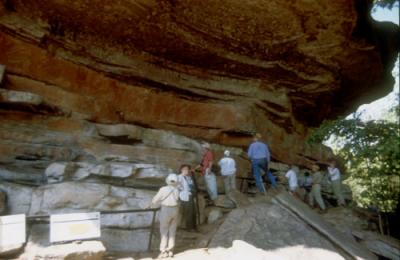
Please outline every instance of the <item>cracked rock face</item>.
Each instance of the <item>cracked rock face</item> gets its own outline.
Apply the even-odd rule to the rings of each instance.
[[[315,160],[324,160],[331,154],[321,147],[309,147],[303,143],[310,127],[316,126],[324,119],[347,113],[362,103],[379,97],[390,91],[393,81],[390,73],[398,48],[399,28],[393,24],[373,22],[369,16],[370,1],[356,0],[290,1],[197,1],[91,0],[74,2],[53,0],[7,0],[0,4],[0,63],[7,66],[2,86],[7,90],[25,92],[39,97],[46,108],[28,104],[10,105],[0,100],[2,117],[19,121],[17,113],[28,113],[34,117],[38,114],[48,117],[61,117],[106,124],[128,124],[172,131],[193,138],[203,139],[228,146],[243,147],[248,145],[252,133],[259,132],[265,136],[271,147],[274,160],[305,165]]]

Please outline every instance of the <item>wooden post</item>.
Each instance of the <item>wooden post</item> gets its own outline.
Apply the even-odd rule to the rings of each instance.
[[[150,230],[149,238],[148,247],[148,251],[151,251],[152,237],[153,237],[154,227],[156,216],[157,210],[153,210],[153,215],[152,222]]]

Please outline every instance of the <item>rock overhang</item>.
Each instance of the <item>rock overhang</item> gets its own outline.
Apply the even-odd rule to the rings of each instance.
[[[398,26],[374,24],[369,15],[370,1],[320,1],[316,2],[296,1],[289,3],[282,1],[227,2],[139,1],[101,1],[95,0],[70,2],[64,1],[14,1],[7,1],[0,7],[3,55],[0,61],[9,66],[8,82],[18,81],[20,76],[55,85],[74,95],[74,104],[81,102],[93,105],[85,118],[100,123],[130,123],[171,130],[193,137],[229,145],[245,147],[252,133],[260,132],[267,136],[278,160],[287,160],[287,150],[294,146],[299,147],[289,161],[297,161],[301,153],[316,153],[301,147],[309,128],[316,126],[323,120],[350,111],[362,102],[387,93],[393,82],[389,71],[398,48],[393,40],[399,32]],[[50,96],[54,94],[29,84],[28,90]],[[389,37],[384,44],[379,36],[384,30]],[[36,62],[44,73],[37,73],[32,68]],[[30,62],[20,60],[33,52]],[[19,62],[9,64],[13,59]],[[86,98],[97,100],[82,101]]]

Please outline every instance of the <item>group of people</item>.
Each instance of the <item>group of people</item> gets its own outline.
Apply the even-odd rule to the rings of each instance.
[[[277,186],[275,178],[269,169],[269,164],[271,160],[271,156],[268,145],[261,141],[261,134],[256,134],[253,139],[253,141],[248,150],[248,156],[251,161],[252,171],[258,191],[265,194],[266,190],[262,177],[261,169],[270,182],[272,187],[276,188]],[[302,187],[308,192],[308,203],[314,208],[314,202],[316,201],[321,210],[325,211],[326,207],[321,194],[321,184],[325,175],[324,173],[320,171],[320,167],[317,163],[311,166],[312,175],[305,176]],[[341,189],[341,174],[336,164],[335,160],[331,160],[328,164],[327,170],[330,183],[335,197],[339,206],[344,206],[345,203]],[[299,193],[301,187],[300,187],[297,176],[299,172],[299,168],[296,166],[292,166],[290,170],[284,175],[287,179],[290,193],[302,199],[307,199]]]
[[[190,231],[197,230],[197,222],[196,220],[198,211],[196,198],[197,188],[196,180],[192,173],[192,169],[190,165],[184,164],[179,168],[179,175],[173,173],[168,175],[166,179],[166,186],[162,187],[155,196],[152,201],[151,206],[161,206],[159,218],[160,222],[160,233],[161,237],[159,258],[169,257],[173,257],[173,249],[175,245],[175,236],[178,225],[181,220],[185,228]],[[203,178],[206,189],[211,203],[215,204],[218,194],[215,170],[213,172],[214,156],[208,143],[203,143],[202,146],[203,153],[201,163],[194,170],[200,170],[200,174]],[[230,151],[226,150],[223,157],[218,163],[224,182],[225,193],[227,194],[236,188],[236,162],[230,155]]]
[[[218,190],[216,178],[216,167],[214,167],[214,156],[208,143],[203,143],[202,146],[203,151],[203,155],[201,163],[195,169],[201,169],[201,174],[203,178],[206,189],[212,204],[214,204],[218,196]],[[235,160],[231,156],[229,150],[226,150],[222,159],[219,160],[218,164],[221,175],[223,179],[224,185],[224,189],[226,194],[235,189],[236,189],[236,164]]]
[[[180,220],[180,216],[182,216],[182,222],[187,230],[197,230],[197,216],[196,201],[197,185],[190,165],[185,164],[180,167],[179,174],[169,174],[166,179],[166,186],[162,187],[155,196],[152,201],[152,206],[161,206],[161,211],[159,216],[161,240],[160,245],[160,258],[173,256],[173,249],[175,245],[175,236],[177,227]],[[271,156],[268,145],[261,141],[262,135],[256,134],[248,150],[248,156],[251,162],[252,172],[258,192],[266,194],[266,190],[262,176],[262,170],[273,188],[277,188],[277,183],[275,177],[268,168],[271,160]],[[327,209],[321,195],[321,183],[324,175],[320,170],[319,166],[316,164],[312,166],[312,176],[307,175],[300,186],[298,179],[299,168],[294,166],[284,175],[288,180],[290,193],[300,198],[301,196],[299,190],[301,188],[308,190],[308,203],[313,206],[315,200],[322,210]],[[202,143],[202,156],[201,163],[193,169],[199,170],[204,182],[211,205],[215,203],[218,197],[218,191],[216,177],[216,168],[214,164],[214,156],[208,143]],[[226,150],[223,157],[217,163],[220,172],[224,182],[225,193],[229,194],[232,190],[236,189],[236,162],[231,156],[230,151]],[[341,191],[341,174],[334,161],[331,161],[328,170],[329,176],[332,186],[333,191],[340,206],[345,204]]]
[[[289,189],[290,193],[303,200],[307,200],[307,196],[304,196],[300,191],[301,188],[304,188],[308,197],[308,202],[311,207],[314,207],[315,200],[322,212],[326,210],[326,206],[321,194],[321,185],[325,175],[320,169],[320,165],[315,164],[311,166],[312,174],[311,176],[307,171],[304,176],[302,183],[300,184],[297,176],[299,172],[299,168],[296,166],[292,166],[290,170],[284,175],[288,180]],[[331,184],[332,190],[335,197],[339,206],[345,206],[345,201],[341,189],[341,174],[339,169],[338,169],[334,160],[333,160],[328,163],[327,171],[329,180]]]

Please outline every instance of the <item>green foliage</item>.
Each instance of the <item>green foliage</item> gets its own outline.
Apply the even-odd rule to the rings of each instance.
[[[309,137],[307,142],[314,143],[321,143],[333,137],[333,140],[336,145],[335,153],[345,161],[346,171],[350,176],[347,181],[352,189],[355,202],[360,206],[365,207],[373,206],[382,212],[391,212],[395,210],[397,205],[400,193],[400,134],[398,122],[385,120],[364,122],[358,117],[350,119],[342,119],[324,122],[321,127],[313,131]],[[398,108],[396,115],[399,115]]]

